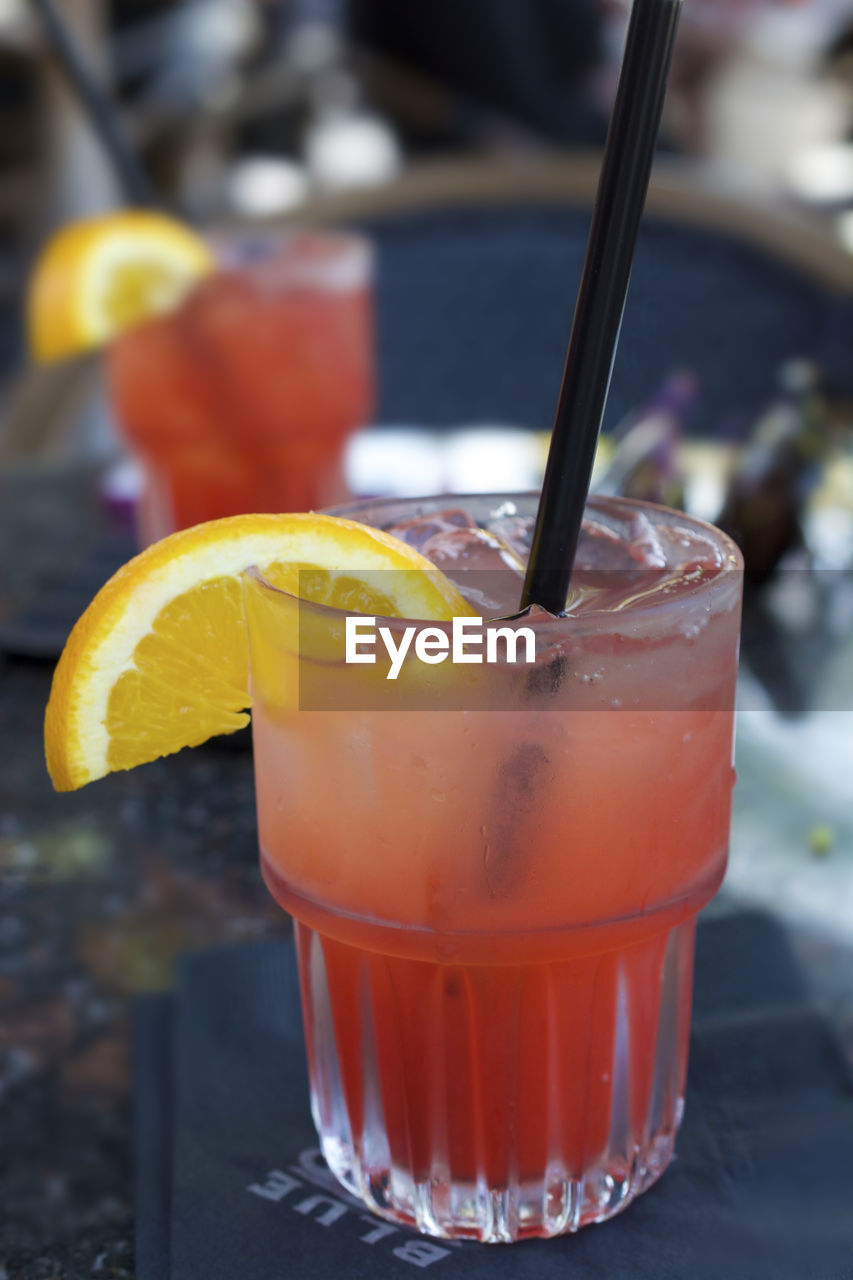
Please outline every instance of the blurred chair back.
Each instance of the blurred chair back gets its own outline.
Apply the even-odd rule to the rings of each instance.
[[[598,156],[583,154],[515,163],[466,161],[416,167],[388,186],[316,198],[279,223],[357,223],[375,238],[378,254],[379,420],[440,426],[483,420],[550,428],[598,179]],[[686,367],[698,374],[703,392],[691,426],[697,433],[741,435],[772,393],[777,366],[791,357],[811,356],[839,381],[851,380],[849,353],[853,346],[853,260],[823,227],[780,207],[725,192],[694,166],[663,161],[656,166],[630,292],[608,411],[608,425],[650,395],[673,368]]]

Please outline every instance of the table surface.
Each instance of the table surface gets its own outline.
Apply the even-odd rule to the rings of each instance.
[[[251,755],[246,735],[217,742],[61,797],[52,792],[43,767],[42,720],[52,673],[52,662],[9,656],[0,658],[0,1126],[3,1137],[0,1194],[5,1224],[0,1240],[0,1280],[133,1275],[130,1036],[133,996],[168,985],[175,957],[184,950],[290,933],[287,919],[266,894],[257,866]],[[820,1002],[834,1020],[853,1062],[853,819],[848,782],[853,773],[853,628],[840,627],[809,667],[816,677],[805,704],[818,707],[826,681],[844,694],[834,709],[780,717],[767,690],[747,676],[745,706],[739,717],[738,771],[730,874],[713,911],[748,901],[771,906],[790,923],[792,938]],[[0,626],[85,558],[104,534],[88,473],[63,470],[0,476]],[[849,579],[817,585],[846,604]]]

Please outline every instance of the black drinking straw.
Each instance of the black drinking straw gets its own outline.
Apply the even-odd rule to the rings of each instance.
[[[148,179],[120,128],[113,103],[87,65],[64,18],[60,14],[52,0],[31,0],[41,19],[49,45],[109,157],[126,199],[131,204],[153,207],[160,203]]]
[[[605,148],[600,181],[562,381],[521,604],[522,610],[534,603],[557,615],[564,611],[621,324],[641,219],[645,202],[682,0],[634,0],[617,94]]]

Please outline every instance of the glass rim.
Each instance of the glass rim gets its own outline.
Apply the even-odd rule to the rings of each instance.
[[[274,275],[270,286],[273,292],[305,288],[330,294],[354,292],[371,284],[374,269],[375,249],[372,239],[358,230],[318,227],[296,224],[279,229],[263,227],[216,231],[207,238],[216,262],[214,276],[250,274],[266,262],[273,266]],[[330,251],[328,256],[310,260],[287,260],[284,252],[288,246],[298,246],[300,241],[319,241]],[[251,256],[240,258],[240,245],[264,247],[265,255],[254,261]]]
[[[589,494],[586,507],[613,503],[639,511],[652,511],[674,516],[710,537],[724,551],[724,561],[713,576],[679,591],[677,597],[667,597],[633,605],[622,610],[590,610],[582,614],[551,615],[545,611],[533,614],[533,622],[545,631],[552,627],[564,635],[569,631],[578,636],[605,630],[604,619],[612,620],[612,631],[618,631],[632,620],[663,617],[681,610],[685,602],[693,602],[722,585],[725,578],[732,572],[744,573],[742,553],[730,536],[711,523],[673,508],[638,499]],[[403,506],[415,508],[424,503],[463,506],[475,502],[500,504],[519,501],[538,502],[538,492],[517,492],[429,495],[418,497],[386,497],[359,499],[325,509],[320,514],[357,520],[359,511]],[[249,565],[243,572],[274,598],[280,597],[318,616],[340,621],[351,616],[375,616],[378,623],[392,626],[430,626],[450,631],[453,620],[436,620],[398,616],[366,615],[305,599],[271,583],[257,565]],[[522,626],[531,621],[531,606],[525,612],[483,620],[484,626],[512,623]],[[372,574],[422,572],[416,569],[394,570],[371,570]],[[666,569],[649,568],[646,572],[661,573]]]

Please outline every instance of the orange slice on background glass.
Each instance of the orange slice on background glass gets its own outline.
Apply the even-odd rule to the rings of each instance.
[[[133,325],[175,309],[197,282],[212,272],[215,266],[214,254],[202,238],[179,221],[155,212],[125,210],[72,223],[56,234],[39,257],[31,282],[28,299],[29,342],[34,359],[44,363],[61,360],[100,347]]]
[[[249,722],[249,670],[241,575],[253,565],[276,585],[298,595],[301,587],[318,603],[393,616],[444,621],[473,612],[456,587],[419,552],[390,535],[349,520],[314,514],[234,516],[183,530],[155,544],[120,569],[100,591],[75,626],[57,665],[46,714],[45,739],[48,769],[56,790],[73,790],[112,771],[129,768],[243,727]],[[370,576],[378,570],[421,570],[383,575],[381,593]]]

